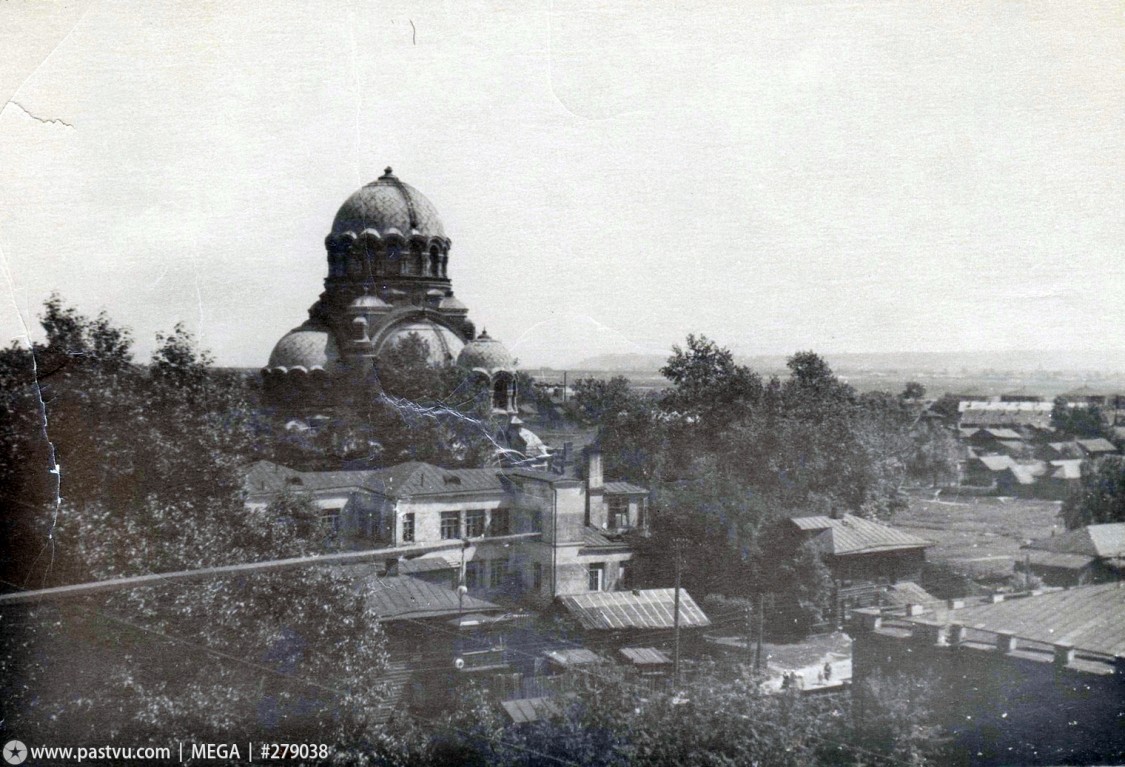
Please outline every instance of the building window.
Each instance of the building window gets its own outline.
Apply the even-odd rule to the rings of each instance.
[[[466,529],[465,533],[466,537],[470,538],[483,537],[485,530],[486,511],[482,509],[477,510],[468,510],[466,513],[465,525]]]
[[[468,562],[465,566],[465,586],[469,589],[475,589],[480,588],[483,584],[483,568],[481,562]]]
[[[536,561],[532,566],[532,589],[537,592],[542,589],[543,577],[543,565]]]
[[[497,589],[503,586],[508,573],[508,561],[505,559],[497,559],[490,562],[490,588]]]
[[[499,508],[492,511],[491,528],[491,534],[495,536],[504,536],[510,534],[510,514],[508,509],[501,509]]]
[[[591,563],[588,567],[588,591],[603,591],[605,580],[605,563]]]
[[[415,513],[404,513],[402,527],[402,542],[406,543],[415,541]]]
[[[337,538],[340,532],[340,515],[338,509],[330,512],[320,515],[318,522],[323,536],[328,539],[333,539]]]
[[[460,511],[448,511],[446,512],[441,512],[440,525],[441,538],[446,540],[451,539],[458,539],[461,537],[460,524]]]
[[[611,496],[607,498],[608,512],[608,528],[612,530],[623,529],[629,527],[629,499],[625,496]]]

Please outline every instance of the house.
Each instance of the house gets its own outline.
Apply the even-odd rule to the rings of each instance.
[[[446,469],[417,461],[377,470],[330,472],[301,472],[264,461],[251,466],[245,477],[246,506],[261,508],[288,493],[308,497],[319,513],[319,523],[327,542],[345,549],[402,548],[403,555],[387,567],[391,575],[406,575],[453,588],[463,583],[471,594],[547,605],[558,595],[615,590],[624,586],[633,552],[624,535],[647,526],[647,491],[631,484],[603,481],[600,452],[590,450],[585,480],[531,468]]]
[[[1079,439],[1075,441],[1084,456],[1092,459],[1100,457],[1105,455],[1116,454],[1118,451],[1115,445],[1105,438],[1095,438],[1093,439]]]
[[[1125,523],[1109,523],[1086,526],[1055,536],[1034,541],[1023,547],[1024,558],[1023,567],[1042,579],[1046,585],[1065,586],[1074,586],[1120,579],[1125,572]]]
[[[791,527],[791,546],[809,542],[819,550],[826,565],[843,591],[859,587],[851,604],[863,603],[876,598],[878,586],[919,579],[925,559],[925,549],[933,544],[883,523],[844,513],[838,517],[822,516],[795,517],[788,520]]]
[[[936,686],[933,708],[957,752],[974,755],[974,764],[1118,764],[1125,753],[1125,728],[1121,727],[1125,646],[1125,590],[1113,583],[1004,598],[1001,594],[982,600],[953,600],[939,607],[915,607],[896,611],[860,610],[853,614],[853,684],[861,684],[875,674],[925,676]]]

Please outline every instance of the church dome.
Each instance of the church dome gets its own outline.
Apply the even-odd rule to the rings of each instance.
[[[318,368],[330,372],[335,369],[340,359],[339,351],[332,333],[325,329],[306,323],[283,336],[275,346],[270,356],[267,368],[290,370],[298,367],[308,371]]]
[[[514,370],[515,364],[513,359],[507,349],[501,342],[490,337],[485,330],[480,336],[464,346],[457,359],[458,366],[467,369],[482,369],[487,371]]]
[[[413,233],[426,237],[445,237],[442,221],[432,203],[413,187],[399,180],[389,166],[380,178],[364,186],[349,197],[340,208],[334,220],[331,236],[338,236],[350,232],[357,236],[366,230],[373,229],[383,238],[393,229],[406,238]]]

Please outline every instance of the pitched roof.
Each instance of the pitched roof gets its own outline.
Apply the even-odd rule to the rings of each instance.
[[[985,431],[998,440],[1009,440],[1022,441],[1023,437],[1017,432],[1009,428],[996,428],[994,427],[985,429]]]
[[[928,547],[932,544],[928,541],[876,521],[847,514],[838,519],[821,516],[793,518],[789,520],[802,530],[823,530],[811,539],[822,552],[838,556],[883,551]]]
[[[617,495],[647,495],[649,491],[642,487],[627,482],[619,481],[604,483],[604,490],[606,494]]]
[[[453,589],[408,576],[390,576],[380,577],[371,572],[357,581],[357,589],[366,597],[369,608],[383,621],[456,615],[460,613],[502,611],[501,607],[485,600],[467,595],[461,596]]]
[[[654,666],[671,664],[672,660],[666,654],[655,648],[647,647],[624,647],[619,649],[619,653],[629,662],[638,666]]]
[[[1070,480],[1081,479],[1082,475],[1081,467],[1082,459],[1071,459],[1069,460],[1057,460],[1049,462],[1054,467],[1049,476],[1054,479],[1065,480]]]
[[[583,548],[610,548],[617,549],[628,548],[628,544],[621,541],[617,541],[609,539],[594,527],[587,526],[583,528],[582,534]]]
[[[976,459],[990,471],[998,472],[1009,468],[1015,465],[1014,461],[1010,456],[1004,455],[988,455],[981,456]]]
[[[585,629],[661,629],[674,627],[674,588],[632,591],[608,592],[591,592],[586,594],[558,597],[562,605]],[[686,628],[710,626],[710,621],[685,590],[680,589],[680,626]]]
[[[1034,541],[1026,547],[1030,549],[1060,553],[1075,554],[1105,558],[1125,556],[1125,523],[1108,523],[1083,527],[1055,536]]]
[[[245,475],[245,486],[249,493],[277,493],[287,487],[299,491],[320,491],[353,488],[363,489],[393,498],[473,492],[499,492],[503,490],[499,469],[492,468],[474,469],[446,469],[422,462],[412,461],[381,469],[367,470],[320,472],[301,472],[266,461],[260,461],[250,466]]]
[[[1066,569],[1071,570],[1080,570],[1091,564],[1096,558],[1087,555],[1064,553],[1027,549],[1025,556],[1029,564],[1041,567]]]
[[[889,605],[900,606],[911,604],[918,604],[922,605],[941,602],[939,600],[916,583],[911,581],[901,581],[885,588],[883,594],[884,601]]]
[[[1117,449],[1112,442],[1104,438],[1096,438],[1094,439],[1082,439],[1076,440],[1077,444],[1087,453],[1116,453]]]
[[[931,617],[918,618],[916,622],[948,624],[954,622],[986,631],[1008,631],[1021,638],[1047,643],[1070,643],[1077,649],[1113,655],[1125,654],[1125,589],[1113,582],[1006,600],[1001,603],[978,605],[936,613]]]
[[[563,708],[557,700],[549,697],[537,697],[531,698],[516,699],[500,702],[502,706],[515,725],[537,721],[555,716],[561,715]]]
[[[569,666],[604,663],[605,659],[589,649],[581,648],[566,648],[548,651],[544,655],[557,664],[564,666]]]

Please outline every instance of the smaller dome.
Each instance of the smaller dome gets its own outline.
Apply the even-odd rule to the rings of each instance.
[[[479,337],[466,345],[461,351],[457,360],[458,366],[467,369],[482,369],[490,371],[503,370],[514,370],[514,361],[507,349],[502,343],[490,337],[486,331],[482,331]]]
[[[438,306],[439,311],[449,312],[468,313],[468,306],[452,295],[442,297]]]
[[[307,370],[318,368],[328,371],[334,370],[341,357],[336,342],[331,332],[310,323],[306,323],[283,336],[275,346],[270,356],[267,368],[272,369],[282,368],[288,370],[296,368]]]
[[[352,313],[366,313],[376,311],[385,311],[391,308],[388,304],[376,296],[368,294],[364,294],[356,298],[348,307],[348,311]]]

